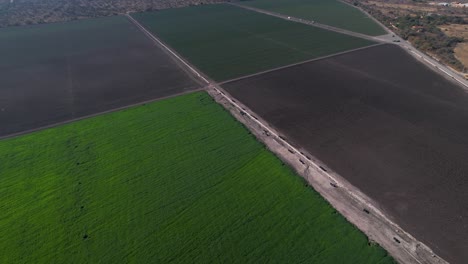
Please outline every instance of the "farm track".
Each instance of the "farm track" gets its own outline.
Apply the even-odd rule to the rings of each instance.
[[[276,17],[286,20],[312,26],[330,31],[347,35],[368,40],[381,43],[385,41],[380,38],[367,35],[335,27],[317,22],[291,16],[289,16],[278,13],[244,5],[236,3],[227,3],[232,5],[249,10],[260,13]]]
[[[218,82],[218,85],[221,85],[241,80],[268,73],[288,68],[304,64],[315,61],[323,60],[329,58],[345,54],[357,51],[362,50],[381,45],[384,45],[384,43],[379,43],[372,45],[358,48],[345,51],[336,53],[329,55],[311,59],[304,61],[283,66],[252,74],[243,76],[236,78],[220,82]]]
[[[428,247],[403,230],[381,211],[376,203],[340,176],[320,164],[318,160],[293,146],[282,136],[265,122],[257,117],[246,106],[239,103],[217,84],[205,77],[208,84],[206,88],[208,92],[215,100],[226,108],[238,120],[254,133],[258,139],[267,145],[269,149],[289,164],[336,209],[368,236],[371,240],[375,241],[383,247],[396,259],[403,263],[448,263],[439,257]],[[189,66],[191,71],[197,76],[203,76],[195,67],[191,66],[184,60],[178,56],[176,56],[184,65]],[[135,20],[134,20],[145,33],[155,40],[159,40]],[[172,55],[177,55],[170,48],[164,45]],[[363,214],[363,210],[370,212]],[[288,66],[293,68],[295,64]],[[280,69],[289,68],[285,66]]]
[[[143,33],[164,48],[166,52],[181,62],[181,66],[198,78],[213,85],[168,96],[164,98],[206,89],[219,102],[234,114],[238,120],[245,124],[251,130],[273,151],[289,163],[318,191],[337,209],[370,237],[386,248],[396,259],[410,263],[446,263],[433,254],[430,249],[406,233],[385,216],[372,201],[340,177],[332,172],[325,172],[322,166],[318,162],[302,160],[308,157],[292,146],[270,127],[251,114],[246,115],[253,124],[245,123],[245,116],[240,117],[239,113],[247,108],[238,104],[218,86],[212,82],[163,43],[132,18],[128,15],[129,19],[138,26]],[[0,137],[0,139],[7,138],[63,124],[109,112],[111,112],[163,99],[159,98],[121,107],[91,115],[86,116],[27,131]],[[353,198],[356,205],[350,208],[354,209],[346,209],[343,203],[348,201],[342,197],[337,198],[326,192],[330,185],[330,179],[334,179],[333,183],[339,188],[332,187],[331,192],[338,190]],[[258,127],[269,130],[270,136],[274,137],[276,143],[271,143],[265,138],[261,138],[258,133]],[[308,169],[303,171],[303,162],[309,164],[318,172],[311,173]],[[296,63],[268,71],[268,72],[283,69],[299,65]],[[369,208],[375,214],[362,214],[363,208]],[[376,221],[382,221],[377,226],[369,227]],[[287,153],[294,154],[291,158]],[[396,227],[399,231],[394,233]]]
[[[415,58],[439,74],[447,78],[468,91],[468,80],[465,80],[461,73],[453,70],[453,69],[439,62],[415,48],[408,42],[398,37],[389,29],[387,27],[360,8],[352,6],[362,12],[376,22],[388,32],[388,34],[379,36],[370,36],[363,34],[350,31],[304,19],[299,18],[265,10],[236,3],[228,3],[237,6],[241,8],[276,17],[286,20],[304,24],[343,34],[374,41],[381,43],[385,43],[397,45],[401,47]],[[353,6],[348,3],[340,1],[348,5]]]
[[[179,55],[175,51],[170,48],[159,39],[152,34],[137,21],[132,17],[128,14],[124,14],[129,20],[131,22],[136,26],[148,37],[153,41],[159,46],[163,48],[168,54],[173,56],[176,60],[182,64],[179,65],[183,67],[180,68],[184,68],[187,69],[194,75],[205,83],[207,84],[209,83],[207,79],[196,70],[194,66],[191,65],[186,61]]]
[[[242,123],[262,142],[274,153],[296,170],[296,172],[300,175],[338,211],[350,222],[356,226],[369,237],[370,241],[374,241],[384,248],[397,260],[401,263],[448,263],[435,254],[428,246],[421,242],[405,231],[386,216],[376,203],[342,177],[337,174],[305,150],[301,150],[291,145],[284,136],[269,125],[246,106],[241,104],[219,86],[213,85],[208,91],[211,96],[228,110]]]
[[[468,168],[464,158],[468,156],[467,145],[468,96],[464,90],[422,65],[399,47],[392,45],[381,45],[373,48],[346,54],[222,85],[235,98],[280,131],[296,145],[306,149],[378,203],[391,218],[405,230],[429,246],[440,256],[454,263],[463,263],[467,253],[460,246],[466,243],[467,234],[464,205],[467,200],[465,178]],[[382,66],[381,61],[388,62]]]
[[[163,96],[163,97],[146,100],[129,104],[125,103],[121,106],[115,107],[111,107],[108,109],[95,111],[95,113],[87,114],[80,113],[80,108],[74,105],[66,106],[71,111],[72,115],[55,119],[61,121],[45,121],[35,125],[28,125],[26,129],[15,129],[19,131],[0,133],[0,139],[3,139],[13,137],[56,126],[91,117],[105,113],[120,110],[137,105],[146,103],[169,97],[173,95]],[[153,35],[132,17],[126,13],[125,17],[138,29],[147,37],[159,48],[168,55],[168,57],[184,71],[195,81],[198,83],[208,84],[207,76],[200,74],[200,71],[184,59],[162,41]],[[287,65],[254,74],[256,75],[293,66],[310,61],[322,59],[340,54],[371,47],[372,45],[364,47],[346,51],[314,59]],[[67,67],[68,85],[74,84],[71,73],[69,58],[67,56]],[[186,91],[175,93],[173,96],[201,90],[204,88],[194,89]],[[77,101],[72,94],[67,96],[69,97],[68,101],[72,103]],[[247,75],[229,81],[250,77],[252,75]],[[78,93],[80,89],[75,89],[70,86],[67,91],[77,90]]]

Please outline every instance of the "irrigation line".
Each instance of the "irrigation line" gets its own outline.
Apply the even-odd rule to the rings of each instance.
[[[180,61],[198,77],[208,84],[210,82],[204,77],[196,70],[191,66],[183,59],[173,51],[170,48],[157,38],[145,28],[136,20],[130,15],[129,14],[125,14],[126,17],[134,24],[144,33],[150,38],[161,46],[169,52]]]
[[[200,87],[202,88],[193,89],[169,95],[147,100],[129,104],[124,106],[112,108],[111,109],[98,112],[89,115],[85,115],[80,117],[73,118],[63,121],[50,124],[35,128],[13,133],[0,136],[0,140],[11,138],[31,133],[51,128],[59,126],[86,119],[122,110],[146,104],[183,95],[206,90],[206,87]]]
[[[255,73],[238,77],[217,83],[218,85],[222,85],[233,82],[260,75],[288,68],[305,64],[311,62],[322,60],[349,53],[374,47],[382,45],[384,45],[387,43],[377,43],[375,44],[374,44],[349,50],[347,50],[315,58],[310,59],[303,61],[282,66],[270,69]]]

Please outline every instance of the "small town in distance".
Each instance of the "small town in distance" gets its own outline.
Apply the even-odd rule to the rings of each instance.
[[[417,0],[116,0],[111,2],[76,0],[0,0],[0,209],[0,263],[359,263],[466,263],[468,238],[468,181],[468,139],[468,3]]]
[[[435,5],[448,7],[452,7],[463,8],[468,7],[468,3],[454,2],[429,2],[430,5]]]

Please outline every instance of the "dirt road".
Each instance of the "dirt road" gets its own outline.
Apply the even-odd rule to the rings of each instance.
[[[453,69],[446,66],[435,60],[429,56],[421,52],[411,45],[409,42],[402,39],[395,34],[389,29],[375,19],[359,8],[358,9],[362,11],[383,27],[389,34],[375,37],[342,29],[308,20],[285,15],[265,10],[234,3],[230,3],[233,5],[256,12],[280,18],[287,20],[312,26],[348,35],[373,41],[381,43],[389,43],[401,46],[410,54],[422,62],[430,67],[432,67],[439,73],[451,79],[463,87],[463,88],[468,90],[468,82],[461,73],[453,70]]]
[[[227,92],[212,84],[208,90],[209,94],[219,103],[229,110],[233,116],[246,126],[251,132],[273,152],[292,167],[339,212],[368,236],[370,240],[376,242],[383,247],[400,263],[448,263],[435,255],[431,249],[416,239],[386,217],[373,201],[344,179],[332,171],[311,155],[294,147],[282,136],[249,110],[246,106],[233,99]]]
[[[209,84],[206,88],[209,94],[219,103],[229,110],[233,116],[247,127],[262,142],[272,151],[291,166],[338,211],[368,236],[371,240],[376,242],[383,247],[397,260],[402,263],[448,263],[433,253],[431,249],[406,232],[388,218],[379,208],[377,204],[350,184],[346,180],[329,169],[312,156],[304,151],[297,149],[287,142],[287,140],[271,127],[267,126],[265,121],[261,120],[244,105],[234,100],[229,94],[208,78],[203,78]],[[137,22],[130,15],[129,18],[138,24],[140,29],[151,38],[160,43],[196,76],[204,76],[195,67],[189,64]]]

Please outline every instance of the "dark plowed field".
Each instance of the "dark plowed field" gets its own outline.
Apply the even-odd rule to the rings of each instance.
[[[123,16],[37,26],[0,29],[0,136],[32,129],[126,105],[179,93],[199,86],[182,70],[177,66],[173,60],[154,44]]]
[[[392,45],[384,45],[257,76],[224,85],[228,91],[284,134],[295,144],[304,148],[374,199],[404,228],[427,244],[444,258],[454,263],[462,263],[468,256],[468,96],[463,90],[416,61],[400,48]]]

